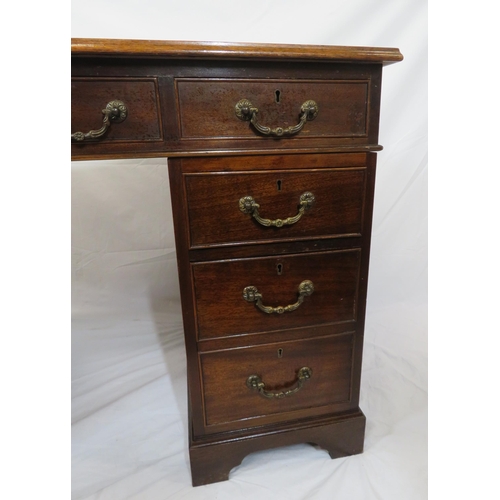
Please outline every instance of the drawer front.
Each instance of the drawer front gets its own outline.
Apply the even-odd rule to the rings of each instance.
[[[361,167],[285,171],[208,173],[184,175],[188,203],[190,248],[249,242],[260,242],[290,239],[311,239],[325,237],[356,236],[361,235],[366,184],[366,167]]]
[[[238,335],[307,327],[317,325],[356,321],[361,250],[355,249],[275,257],[241,259],[191,264],[195,290],[195,304],[198,338],[200,340]]]
[[[162,132],[157,84],[156,79],[118,78],[114,79],[96,78],[73,78],[71,87],[72,91],[72,134],[79,132],[87,133],[92,130],[99,130],[103,125],[104,115],[102,111],[111,102],[119,100],[126,106],[126,117],[121,121],[112,122],[103,135],[95,139],[86,139],[82,141],[73,141],[74,145],[90,143],[106,143],[122,141],[162,141]]]
[[[368,110],[369,80],[278,80],[200,79],[177,79],[176,83],[181,121],[181,137],[185,139],[234,138],[254,138],[261,141],[266,136],[246,119],[239,119],[236,110],[236,105],[243,100],[249,101],[253,107],[258,109],[257,118],[258,124],[272,129],[293,127],[300,124],[301,106],[308,101],[314,101],[317,106],[317,113],[313,119],[306,120],[301,130],[290,136],[297,139],[317,138],[355,138],[367,136],[368,122]]]
[[[200,354],[205,423],[208,428],[231,424],[235,427],[259,425],[263,419],[277,421],[315,415],[348,408],[351,398],[351,389],[353,354],[353,333],[343,335],[241,348]],[[261,383],[261,390],[257,389]]]

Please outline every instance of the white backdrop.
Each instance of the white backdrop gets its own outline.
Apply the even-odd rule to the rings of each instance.
[[[360,406],[368,418],[364,454],[332,461],[325,451],[302,445],[252,454],[232,473],[229,481],[192,489],[190,482],[187,439],[186,371],[166,159],[72,162],[72,292],[73,314],[72,349],[72,485],[74,500],[245,499],[249,498],[298,500],[303,498],[349,500],[421,500],[427,497],[427,8],[423,0],[273,1],[129,0],[72,2],[72,37],[86,37],[375,46],[398,47],[405,57],[403,62],[384,67],[379,141],[384,147],[378,160],[364,356]]]

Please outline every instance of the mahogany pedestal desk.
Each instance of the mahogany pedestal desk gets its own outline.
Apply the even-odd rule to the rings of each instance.
[[[403,59],[398,49],[319,46],[231,44],[116,40],[72,39],[72,158],[76,160],[153,157],[168,157],[187,359],[191,474],[194,486],[228,479],[229,471],[253,451],[297,443],[313,443],[329,451],[332,458],[362,453],[366,419],[359,407],[359,397],[372,212],[378,135],[382,66]]]

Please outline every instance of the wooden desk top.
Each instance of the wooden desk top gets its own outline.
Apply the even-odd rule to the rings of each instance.
[[[318,45],[293,45],[271,44],[207,42],[144,40],[100,39],[84,38],[73,38],[71,46],[72,55],[79,56],[148,57],[168,58],[172,59],[181,58],[224,59],[254,59],[277,60],[287,59],[332,62],[364,62],[375,63],[379,62],[385,65],[401,61],[403,57],[398,48],[354,47]]]

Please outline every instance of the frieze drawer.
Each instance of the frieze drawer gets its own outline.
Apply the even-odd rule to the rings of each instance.
[[[160,109],[156,79],[118,78],[111,79],[95,78],[72,78],[71,87],[72,100],[71,117],[72,145],[81,148],[88,144],[96,145],[120,142],[140,142],[163,141],[163,135],[160,116]]]
[[[352,138],[367,137],[369,118],[369,80],[280,80],[202,79],[177,79],[176,83],[181,120],[181,137],[185,139],[206,138],[253,138],[262,140],[264,136],[279,137],[295,137],[300,139],[317,138]]]

